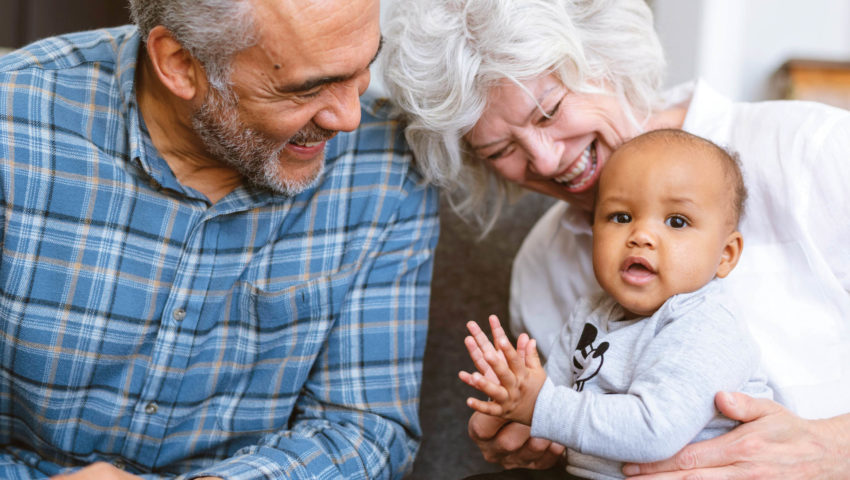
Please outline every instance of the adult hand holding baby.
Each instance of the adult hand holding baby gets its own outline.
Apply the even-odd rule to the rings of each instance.
[[[624,473],[635,479],[652,480],[690,478],[696,474],[703,478],[763,478],[808,479],[844,478],[850,459],[830,450],[830,444],[821,440],[828,438],[835,439],[846,437],[848,433],[833,429],[830,421],[808,421],[797,416],[773,400],[753,398],[742,393],[720,392],[715,397],[716,408],[727,417],[744,423],[740,427],[716,438],[688,445],[670,459],[646,464],[628,464],[624,466]],[[845,465],[836,465],[836,458],[843,458]]]

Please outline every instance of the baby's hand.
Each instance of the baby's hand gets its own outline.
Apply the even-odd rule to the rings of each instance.
[[[504,356],[489,340],[485,334],[476,322],[472,321],[467,323],[467,328],[471,335],[464,338],[464,343],[473,362],[479,373],[492,382],[499,383],[499,380],[489,363],[485,359],[485,352],[492,352],[503,360]],[[490,316],[493,318],[498,322],[497,316]],[[468,375],[465,371],[460,373]],[[503,329],[500,334],[504,335]]]
[[[465,338],[465,345],[478,371],[471,374],[464,371],[459,372],[460,379],[490,397],[487,402],[472,397],[467,400],[468,406],[482,413],[500,417],[530,425],[537,396],[546,378],[545,373],[536,350],[536,342],[523,333],[518,340],[518,349],[514,349],[495,315],[491,315],[489,319],[493,336],[493,344],[475,322],[468,322],[467,327],[471,335]]]

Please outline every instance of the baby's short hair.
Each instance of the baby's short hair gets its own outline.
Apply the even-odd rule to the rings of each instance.
[[[745,211],[745,206],[747,195],[747,190],[744,182],[739,155],[730,149],[724,148],[705,138],[692,134],[680,129],[658,129],[649,131],[637,136],[620,146],[615,152],[616,153],[625,148],[636,147],[643,143],[651,141],[659,141],[676,144],[690,148],[694,148],[709,154],[719,159],[732,188],[732,203],[734,224],[736,228]]]

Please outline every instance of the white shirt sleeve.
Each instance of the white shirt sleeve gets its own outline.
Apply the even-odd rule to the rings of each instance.
[[[838,111],[826,120],[810,140],[810,152],[806,159],[805,170],[808,174],[807,195],[803,196],[799,214],[804,227],[803,231],[810,236],[811,242],[822,252],[820,256],[828,260],[825,266],[830,269],[845,291],[850,291],[850,250],[847,246],[850,235],[850,112]]]

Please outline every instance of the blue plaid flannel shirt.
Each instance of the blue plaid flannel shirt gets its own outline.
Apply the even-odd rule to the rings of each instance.
[[[363,126],[328,143],[326,173],[317,187],[291,198],[241,186],[213,206],[198,192],[179,184],[150,141],[134,98],[134,77],[140,38],[133,26],[54,37],[0,58],[0,243],[2,250],[0,274],[0,478],[36,478],[72,470],[96,461],[108,461],[144,478],[218,476],[230,479],[312,478],[398,478],[410,469],[419,441],[418,400],[434,249],[438,234],[437,193],[414,172],[399,124],[386,116],[386,105],[364,99]]]

